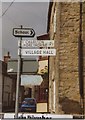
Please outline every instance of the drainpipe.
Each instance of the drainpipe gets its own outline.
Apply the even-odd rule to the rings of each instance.
[[[55,44],[56,46],[55,47],[57,51],[57,53],[55,59],[55,78],[56,82],[55,80],[56,87],[55,85],[56,93],[56,97],[55,95],[56,98],[55,111],[56,114],[60,114],[60,110],[59,112],[60,107],[59,98],[60,100],[59,95],[59,91],[60,77],[60,70],[59,66],[60,58],[59,52],[60,48],[60,44],[61,34],[61,26],[60,28],[61,22],[61,3],[59,2],[57,2],[56,7],[57,8],[56,13],[56,21],[57,19],[56,24],[56,37]]]
[[[82,109],[82,114],[84,114],[84,84],[83,71],[83,47],[82,34],[82,2],[80,2],[80,24],[79,37],[79,80],[80,94],[80,102]]]

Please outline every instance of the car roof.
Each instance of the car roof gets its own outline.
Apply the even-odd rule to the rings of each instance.
[[[24,100],[35,100],[35,98],[24,98]]]

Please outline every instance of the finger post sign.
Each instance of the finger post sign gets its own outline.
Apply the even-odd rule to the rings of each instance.
[[[56,54],[56,49],[22,49],[21,52],[22,56],[55,56]]]
[[[20,46],[25,47],[54,47],[54,40],[22,40],[22,45]],[[18,44],[19,46],[19,43]]]
[[[13,31],[13,35],[16,37],[34,37],[35,35],[35,31],[31,28],[14,28]]]

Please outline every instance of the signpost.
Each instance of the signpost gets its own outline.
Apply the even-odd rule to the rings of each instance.
[[[14,28],[13,31],[13,35],[16,37],[34,37],[35,33],[35,31],[31,28]]]
[[[22,59],[22,63],[21,61],[22,67],[22,74],[33,74],[31,73],[36,74],[37,73],[39,65],[39,62],[36,60],[34,60]],[[10,61],[9,59],[7,66],[7,70],[8,74],[17,74],[17,68],[18,60],[16,59],[11,59]]]
[[[38,48],[42,47],[46,47],[44,48],[50,47],[54,47],[54,40],[22,40],[22,45],[20,46],[25,47],[40,47]]]
[[[43,80],[42,76],[40,75],[21,75],[21,85],[28,86],[29,85],[30,87],[30,85],[34,86],[35,85],[39,85],[37,86],[41,85],[41,84]]]
[[[16,96],[15,111],[15,118],[18,118],[18,114],[19,102],[19,89],[21,81],[22,68],[21,64],[22,66],[21,61],[22,63],[22,56],[52,56],[56,55],[56,49],[53,49],[51,48],[54,47],[54,41],[52,40],[22,40],[22,37],[34,37],[35,33],[35,31],[31,28],[23,28],[21,24],[21,28],[14,28],[13,31],[13,35],[16,37],[20,37],[20,39],[18,43],[18,48],[19,46],[18,53],[18,62],[17,77],[17,81],[16,92]],[[45,49],[22,49],[22,47],[37,47],[41,48],[39,47],[44,47]],[[49,48],[49,47],[52,49],[47,49],[45,48]],[[9,70],[13,71],[13,67],[12,69]]]
[[[16,37],[20,37],[19,46],[18,60],[18,64],[17,75],[17,80],[16,93],[16,97],[15,110],[15,118],[18,118],[18,112],[19,110],[18,111],[19,107],[19,90],[21,79],[21,71],[22,73],[21,68],[21,58],[22,60],[21,55],[21,47],[22,41],[22,37],[34,37],[35,33],[35,31],[31,28],[22,28],[22,26],[21,24],[21,28],[14,28],[13,31],[13,35]]]
[[[55,56],[56,54],[56,49],[22,49],[21,51],[21,55],[24,56]]]

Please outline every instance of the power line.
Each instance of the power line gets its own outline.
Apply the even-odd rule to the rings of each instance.
[[[15,0],[13,0],[8,7],[4,12],[2,15],[3,16],[4,16],[10,7],[11,7]]]

